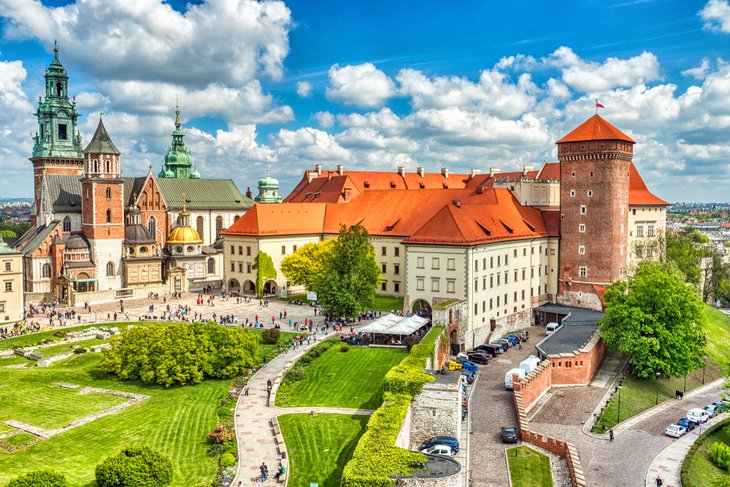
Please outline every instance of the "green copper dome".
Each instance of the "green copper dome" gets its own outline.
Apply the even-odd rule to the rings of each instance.
[[[192,170],[193,160],[191,153],[185,146],[184,141],[184,134],[181,128],[180,112],[179,107],[176,107],[175,129],[172,135],[173,140],[172,145],[168,147],[164,159],[165,175],[159,177],[170,177],[182,179],[193,178],[200,178],[200,174],[194,175]]]
[[[190,177],[192,179],[200,179],[201,177],[200,173],[196,170],[198,169],[194,169],[191,174]]]
[[[270,177],[267,169],[267,176],[258,180],[258,195],[255,197],[255,201],[259,203],[278,203],[283,200],[279,194],[279,185],[278,180]]]

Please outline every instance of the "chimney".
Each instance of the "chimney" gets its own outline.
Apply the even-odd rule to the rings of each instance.
[[[417,174],[422,178],[424,178],[424,174],[425,174],[423,166],[418,166],[416,169]]]
[[[522,175],[526,177],[527,173],[534,170],[533,166],[528,165],[524,165],[523,168]]]
[[[492,167],[491,169],[490,167],[490,176],[492,176],[492,177],[500,173],[502,171],[498,168],[496,168]]]
[[[404,178],[405,176],[405,170],[406,170],[405,166],[398,166],[397,170],[399,175]]]
[[[444,167],[445,168],[441,168],[441,174],[445,177],[443,178],[448,179],[449,171],[449,169]]]
[[[337,172],[339,175],[343,175],[344,171],[344,166],[342,164],[338,164],[337,167]]]
[[[474,177],[477,175],[481,174],[481,170],[472,168],[470,171],[470,177]]]
[[[251,188],[249,187],[248,186],[245,194],[247,198],[251,199],[253,198],[253,194]]]
[[[321,176],[322,172],[322,165],[320,164],[315,164],[315,171],[317,175],[317,176]]]

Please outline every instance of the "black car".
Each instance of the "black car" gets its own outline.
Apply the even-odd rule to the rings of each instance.
[[[516,427],[510,426],[506,426],[501,428],[501,439],[503,443],[517,443],[519,439],[519,431]]]
[[[509,349],[511,345],[509,341],[504,339],[497,340],[499,341],[493,343],[493,345],[497,346],[502,348],[503,352],[505,352]]]
[[[474,351],[482,351],[487,353],[493,357],[495,357],[499,354],[503,352],[502,348],[496,345],[488,344],[480,345],[475,348]]]
[[[489,363],[489,357],[486,353],[474,352],[470,352],[466,355],[468,355],[469,359],[471,362],[484,365]]]

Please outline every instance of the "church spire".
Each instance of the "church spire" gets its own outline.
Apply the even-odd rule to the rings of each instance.
[[[175,122],[175,128],[172,134],[172,145],[167,149],[164,160],[164,176],[161,170],[160,177],[172,177],[180,179],[197,178],[201,177],[198,172],[193,170],[193,160],[189,150],[186,147],[184,141],[184,134],[181,127],[182,123],[180,116],[180,112],[179,103],[176,97]]]

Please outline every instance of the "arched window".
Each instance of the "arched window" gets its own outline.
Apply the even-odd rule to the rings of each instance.
[[[98,160],[94,160],[93,163],[93,172],[98,174],[99,170]]]
[[[106,160],[105,165],[105,172],[109,173],[111,172],[110,161],[108,160]]]
[[[64,218],[63,223],[63,231],[66,232],[70,232],[71,230],[71,221],[69,217],[68,216]]]
[[[42,266],[42,277],[45,278],[50,278],[51,276],[51,266],[47,263]]]
[[[153,238],[156,238],[156,221],[154,217],[150,217],[149,221],[148,222],[148,229]]]
[[[207,262],[207,273],[210,274],[215,274],[215,261],[213,258],[209,258]]]
[[[238,221],[240,217],[240,215],[235,215],[234,218],[234,223]]]
[[[57,96],[60,97],[64,96],[63,95],[63,86],[61,82],[58,82],[56,85]]]
[[[112,218],[111,209],[107,209],[106,212],[106,223],[110,223],[112,222]]]
[[[196,228],[197,232],[202,240],[205,241],[204,230],[204,220],[202,216],[198,216],[196,220]]]
[[[105,191],[106,199],[111,199],[111,188],[109,187],[107,187]]]
[[[106,266],[106,275],[110,277],[115,275],[115,270],[114,263],[112,262],[108,262]]]
[[[216,219],[216,239],[219,237],[221,232],[223,228],[223,218],[220,216],[219,215]]]

